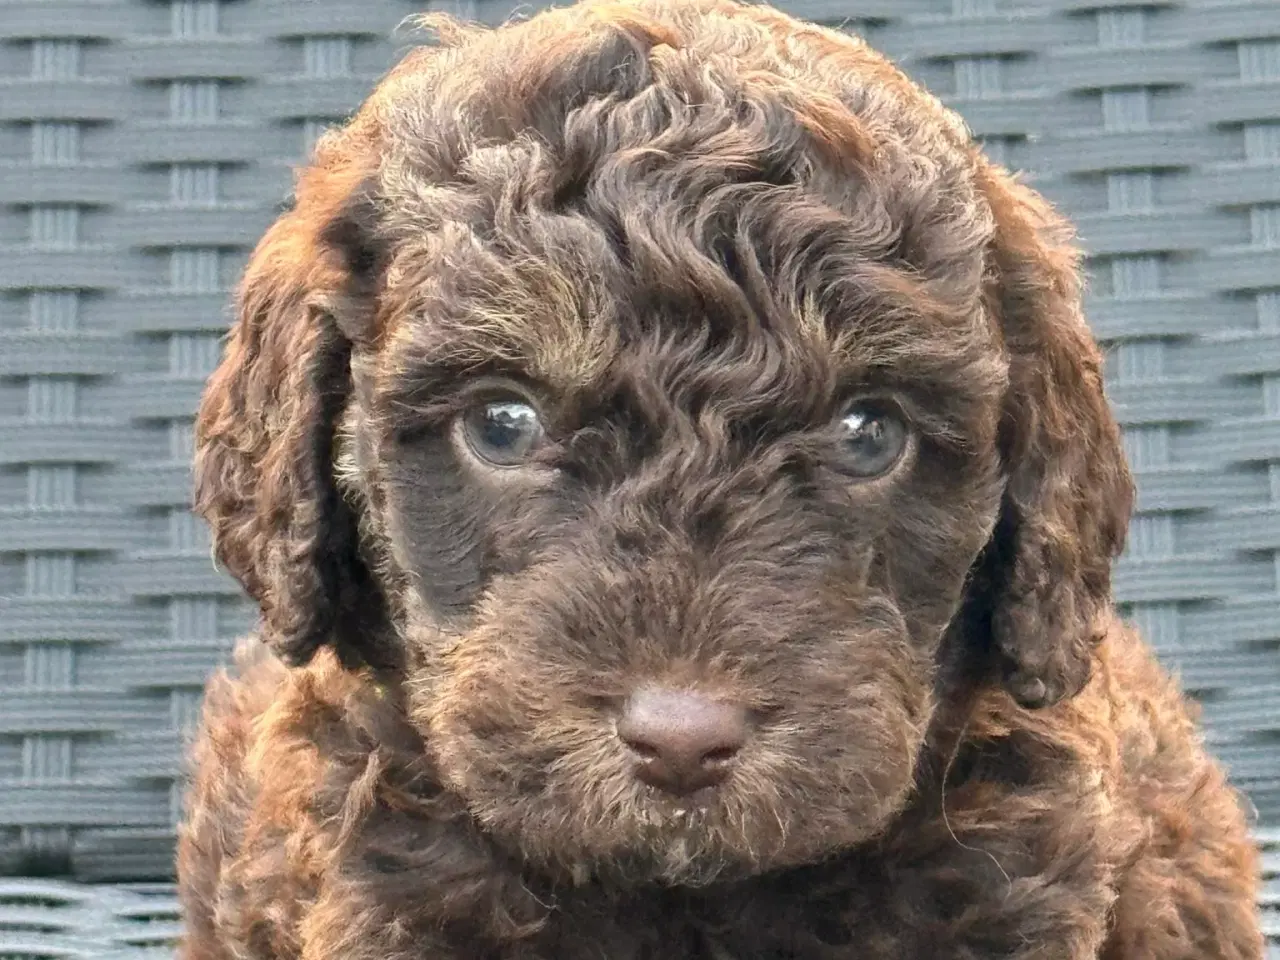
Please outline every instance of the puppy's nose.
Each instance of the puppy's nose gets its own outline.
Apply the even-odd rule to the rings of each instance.
[[[746,710],[690,692],[652,688],[636,692],[630,697],[617,726],[618,735],[640,758],[637,776],[646,783],[678,795],[717,785],[727,777],[731,762],[748,738]]]

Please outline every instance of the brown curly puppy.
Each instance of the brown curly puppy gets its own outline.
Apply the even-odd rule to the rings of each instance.
[[[299,178],[296,207],[271,228],[249,264],[229,345],[199,414],[197,499],[221,558],[262,608],[261,644],[243,651],[237,675],[212,682],[179,858],[189,960],[245,960],[937,958],[1259,958],[1254,855],[1237,797],[1203,749],[1178,691],[1112,611],[1109,574],[1130,514],[1131,484],[1080,305],[1076,255],[1063,220],[971,145],[960,121],[857,40],[730,0],[639,0],[572,7],[490,32],[438,21],[442,44],[411,52]]]

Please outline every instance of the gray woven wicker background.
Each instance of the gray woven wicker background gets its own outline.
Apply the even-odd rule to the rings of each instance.
[[[206,534],[187,511],[191,417],[226,326],[225,296],[253,243],[289,190],[289,171],[323,127],[351,111],[395,54],[389,31],[420,4],[388,0],[0,0],[0,873],[69,873],[82,880],[157,879],[169,875],[183,730],[192,722],[204,677],[250,619],[231,582],[211,568]],[[1268,824],[1280,824],[1280,0],[791,0],[791,12],[860,31],[963,113],[997,158],[1025,170],[1078,221],[1092,258],[1091,323],[1110,348],[1110,386],[1140,483],[1140,510],[1116,584],[1132,615],[1205,705],[1209,737]],[[6,910],[54,896],[24,887],[0,896],[0,927]],[[506,17],[506,2],[449,7],[481,21]]]

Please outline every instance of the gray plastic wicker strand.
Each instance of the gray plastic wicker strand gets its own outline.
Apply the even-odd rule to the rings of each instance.
[[[55,872],[86,881],[142,881],[170,876],[183,733],[194,719],[204,678],[250,619],[233,583],[211,567],[206,532],[187,510],[191,417],[227,324],[226,295],[250,248],[289,191],[289,172],[324,126],[347,115],[393,58],[392,28],[420,7],[403,0],[0,0],[0,876]],[[962,112],[996,157],[1025,170],[1078,221],[1091,259],[1090,321],[1109,349],[1109,383],[1139,482],[1139,513],[1115,585],[1129,612],[1204,705],[1207,736],[1258,809],[1261,825],[1280,826],[1280,1],[1268,0],[783,0],[794,13],[861,32]],[[67,896],[62,915],[111,910],[143,891],[82,889]],[[495,22],[510,12],[505,2],[444,5],[459,15]],[[0,906],[0,937],[8,932],[24,908]]]

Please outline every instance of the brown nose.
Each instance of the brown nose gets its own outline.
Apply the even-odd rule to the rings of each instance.
[[[640,759],[637,777],[648,784],[678,795],[717,785],[727,777],[731,762],[747,739],[747,716],[743,709],[690,692],[650,687],[631,696],[617,726],[618,735]]]

